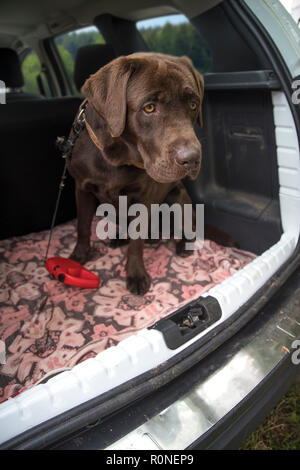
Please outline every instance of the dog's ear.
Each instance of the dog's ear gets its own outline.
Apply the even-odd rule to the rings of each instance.
[[[203,126],[202,106],[204,95],[204,78],[195,68],[190,58],[186,56],[181,56],[180,59],[187,67],[192,74],[194,78],[200,98],[200,105],[198,117],[199,126],[202,128]]]
[[[135,69],[132,63],[122,56],[103,67],[89,78],[84,84],[81,91],[92,104],[95,109],[107,123],[110,133],[112,137],[118,137],[123,133],[126,122],[127,98],[127,86],[129,78]]]

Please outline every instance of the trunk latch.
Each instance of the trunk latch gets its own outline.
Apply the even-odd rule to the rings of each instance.
[[[176,349],[203,331],[216,322],[221,318],[222,314],[221,308],[217,300],[211,296],[206,297],[202,297],[181,308],[167,317],[161,320],[151,327],[151,329],[157,329],[163,334],[166,344],[171,349]]]

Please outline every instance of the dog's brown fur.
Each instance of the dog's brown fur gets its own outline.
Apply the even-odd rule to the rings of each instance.
[[[87,261],[90,247],[90,226],[98,203],[112,203],[118,211],[118,199],[120,195],[127,195],[128,205],[140,202],[150,208],[151,204],[160,204],[164,202],[185,204],[191,201],[181,181],[185,176],[196,179],[201,165],[201,145],[194,132],[194,125],[196,121],[202,126],[202,103],[204,91],[203,77],[194,69],[191,61],[186,57],[179,58],[161,54],[138,53],[125,57],[119,57],[102,68],[85,82],[82,91],[88,100],[86,119],[102,145],[103,151],[98,150],[85,128],[76,142],[68,168],[76,183],[76,196],[78,223],[78,240],[71,257],[83,264]],[[149,289],[151,281],[143,262],[144,239],[133,240],[129,239],[126,270],[127,274],[127,287],[133,294],[144,294]],[[184,249],[184,239],[176,247],[177,254],[187,255]],[[155,111],[147,114],[144,106],[150,103],[155,104]],[[145,169],[139,169],[134,165],[143,165]]]

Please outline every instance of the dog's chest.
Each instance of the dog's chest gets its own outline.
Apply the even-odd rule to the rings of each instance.
[[[118,209],[120,201],[120,197],[123,197],[122,204],[124,204],[124,195],[128,206],[137,203],[148,205],[152,203],[160,203],[164,201],[170,190],[173,185],[157,183],[144,172],[144,171],[133,168],[126,168],[122,171],[119,171],[115,174],[109,175],[103,180],[97,184],[93,184],[93,191],[92,191],[100,203],[106,203],[113,204],[116,209]]]
[[[120,196],[126,196],[128,204],[132,204],[138,202],[144,202],[152,191],[152,185],[150,181],[145,181],[145,177],[137,172],[133,171],[131,175],[125,168],[125,171],[119,171],[114,174],[106,175],[106,178],[102,179],[93,184],[93,193],[101,203],[110,203],[117,207],[118,205]]]

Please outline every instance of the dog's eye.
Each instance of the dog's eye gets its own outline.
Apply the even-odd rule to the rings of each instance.
[[[193,101],[189,103],[190,108],[193,112],[194,111],[197,109],[197,103]]]
[[[149,114],[154,112],[156,108],[155,105],[156,104],[150,103],[146,105],[145,105],[143,109],[144,109],[145,112]]]

